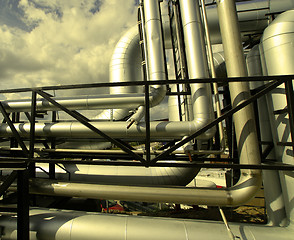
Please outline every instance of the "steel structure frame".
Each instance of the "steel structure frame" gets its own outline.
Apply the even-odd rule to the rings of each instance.
[[[103,165],[140,166],[175,167],[173,166],[184,167],[227,168],[238,169],[286,170],[294,170],[294,164],[290,165],[273,162],[267,162],[261,165],[248,165],[236,163],[235,159],[225,159],[225,161],[231,163],[216,163],[190,162],[188,157],[179,158],[176,163],[165,162],[164,160],[174,157],[173,151],[206,131],[232,115],[241,109],[282,84],[285,84],[285,91],[287,99],[291,138],[292,142],[282,143],[277,143],[284,146],[294,146],[294,97],[292,81],[294,75],[285,75],[281,76],[251,77],[226,78],[174,80],[114,83],[102,83],[71,85],[41,87],[39,88],[29,88],[0,90],[0,93],[31,92],[32,94],[31,114],[26,113],[31,124],[28,150],[23,140],[15,128],[13,122],[0,101],[0,109],[5,121],[10,127],[22,153],[21,157],[14,157],[16,149],[10,148],[8,154],[3,154],[7,157],[0,157],[0,169],[9,169],[13,170],[0,187],[0,193],[2,196],[12,183],[17,179],[17,217],[18,239],[29,239],[29,195],[28,182],[29,178],[35,176],[35,163],[40,162],[45,162],[50,163],[49,177],[54,179],[55,164],[62,163]],[[58,103],[45,91],[52,90],[57,90],[110,87],[121,86],[143,86],[148,90],[150,85],[188,84],[201,82],[210,83],[215,82],[225,84],[229,82],[242,82],[246,81],[270,81],[263,88],[256,91],[250,98],[239,105],[223,113],[221,117],[217,118],[195,133],[173,145],[172,144],[165,150],[152,159],[150,150],[145,153],[146,160],[143,155],[135,152],[129,144],[119,139],[112,138],[92,125],[90,120],[76,111],[71,111]],[[34,153],[38,151],[35,148],[35,126],[37,113],[36,110],[36,103],[37,95],[41,96],[60,109],[65,112],[84,125],[107,140],[119,147],[125,153],[117,154],[113,157],[117,159],[130,159],[138,161],[129,161],[77,160],[60,160],[60,155],[54,153],[55,144],[54,140],[50,139],[52,145],[47,158],[35,158]],[[262,144],[268,144],[268,148],[261,154],[265,158],[270,150],[272,143],[261,143]],[[145,142],[146,146],[150,146],[150,133],[145,134],[149,136]],[[94,154],[87,154],[87,156],[103,157],[103,154]],[[145,117],[146,125],[150,124],[150,118]],[[149,99],[149,92],[145,90],[146,99]],[[56,112],[54,112],[52,121],[56,121]],[[149,102],[146,100],[146,107],[149,111]],[[2,156],[3,152],[0,148],[0,153]],[[77,154],[72,151],[72,155]]]

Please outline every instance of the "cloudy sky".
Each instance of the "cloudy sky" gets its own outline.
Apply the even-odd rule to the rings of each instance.
[[[66,84],[101,82],[108,82],[108,64],[115,44],[128,28],[136,24],[136,11],[135,0],[45,0],[0,0],[0,75],[1,89],[11,88]]]

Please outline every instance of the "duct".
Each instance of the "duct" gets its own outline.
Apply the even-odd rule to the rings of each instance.
[[[223,51],[219,52],[213,52],[213,59],[215,71],[217,77],[227,77],[226,66],[225,62],[224,53]],[[211,71],[211,66],[210,68],[210,73]],[[210,61],[209,59],[209,63],[210,65]]]
[[[151,167],[147,168],[143,166],[101,166],[78,164],[57,164],[55,170],[55,178],[61,181],[68,181],[68,180],[76,182],[109,184],[116,185],[145,185],[150,186],[157,185],[165,185],[186,186],[196,176],[200,169],[198,168],[191,168]],[[43,163],[36,163],[38,168],[36,174],[37,178],[44,178],[48,177],[47,173],[49,172],[49,164]]]
[[[146,14],[144,21],[145,29],[145,36],[146,40],[144,44],[147,44],[147,52],[148,80],[162,80],[166,79],[165,65],[163,47],[163,41],[161,21],[158,1],[144,1],[144,7]],[[134,81],[142,79],[142,76],[138,77],[133,71],[140,62],[139,58],[139,42],[138,27],[135,26],[123,37],[117,45],[110,64],[110,81],[115,82]],[[153,95],[149,103],[151,107],[158,105],[165,97],[166,89],[164,85],[150,86],[150,94]],[[111,93],[122,94],[120,93],[132,92],[136,93],[138,89],[132,89],[129,87],[118,87],[111,90]],[[132,121],[138,122],[139,118],[142,114],[138,114]],[[125,109],[125,114],[126,116],[129,110]]]
[[[251,199],[260,188],[259,179],[254,177],[250,178],[243,176],[239,183],[231,188],[222,189],[173,187],[152,186],[123,185],[97,184],[83,183],[44,179],[30,179],[29,185],[31,194],[60,196],[73,197],[80,197],[98,199],[118,199],[128,201],[155,202],[166,202],[182,204],[217,206],[235,206],[244,204]],[[16,187],[11,186],[8,190],[16,191]]]
[[[119,108],[123,108],[134,109],[140,105],[144,104],[145,99],[144,94],[136,93],[130,94],[123,94],[92,96],[82,96],[62,98],[52,98],[57,102],[67,108],[71,110],[85,110],[98,109]],[[9,112],[31,112],[31,99],[26,100],[24,99],[22,100],[17,100],[1,101],[5,109]],[[44,99],[37,99],[36,106],[36,111],[54,111],[59,109],[51,103]],[[154,102],[153,101],[154,97],[151,93],[150,101]]]
[[[285,226],[287,222],[284,203],[278,171],[263,171],[263,177],[264,191],[266,202],[266,206],[268,221],[268,225],[279,226]],[[259,119],[260,139],[263,142],[272,142],[273,139],[270,125],[268,107],[265,95],[257,100],[258,114]],[[262,76],[262,69],[260,56],[259,49],[259,45],[255,45],[250,51],[247,55],[246,61],[247,65],[248,71],[249,76]],[[255,89],[264,85],[264,82],[250,82],[250,88],[254,90]],[[269,159],[275,159],[275,153],[273,149],[266,158]],[[266,150],[267,145],[262,145],[262,151]]]
[[[143,31],[143,41],[145,53],[145,58],[147,71],[146,77],[148,81],[161,80],[166,80],[167,75],[165,66],[166,66],[164,47],[163,34],[163,28],[161,18],[160,8],[160,4],[157,0],[143,1],[144,11],[142,9],[141,12],[142,16],[144,17],[142,25]],[[163,85],[155,85],[149,87],[151,93],[156,93],[157,99],[156,97],[149,101],[150,106],[152,107],[159,104],[164,98],[166,93],[166,87]],[[138,124],[143,117],[145,112],[145,107],[140,106],[136,113],[129,119],[130,123],[128,126],[128,129],[134,122]]]
[[[199,78],[208,78],[209,76],[207,60],[205,47],[204,36],[202,30],[202,25],[200,15],[200,10],[198,1],[188,0],[179,0],[180,9],[180,13],[183,27],[183,34],[184,38],[185,50],[187,61],[187,65],[188,75],[190,79]],[[196,121],[200,118],[207,119],[211,122],[214,118],[214,114],[213,109],[211,89],[209,84],[201,83],[195,84],[190,84],[191,92],[191,99],[193,116]],[[215,132],[215,127],[210,130]]]
[[[192,220],[146,217],[95,213],[88,213],[75,211],[51,209],[42,209],[34,208],[30,210],[30,240],[42,239],[51,240],[69,240],[80,239],[89,240],[106,239],[117,240],[121,239],[130,240],[145,240],[149,239],[158,240],[184,240],[215,239],[224,240],[228,239],[227,232],[222,222]],[[252,240],[252,239],[283,240],[293,239],[293,231],[285,228],[271,227],[249,224],[230,223],[230,226],[236,238]],[[17,239],[16,234],[16,215],[11,216],[0,216],[0,225],[3,229],[1,239],[4,240],[12,240]]]
[[[236,11],[236,6],[234,0],[229,0],[225,1],[221,0],[217,0],[217,6],[220,24],[227,69],[228,77],[242,77],[247,76],[247,71],[241,41],[240,31],[239,29]],[[253,110],[252,105],[249,105],[233,115],[240,163],[249,164],[249,163],[258,164],[261,162],[260,157]],[[249,86],[244,83],[235,83],[231,82],[229,84],[232,106],[236,106],[245,100],[250,96]],[[261,170],[243,170],[240,172],[241,176],[237,186],[242,185],[242,181],[248,182],[252,181],[256,188],[255,190],[259,189],[261,185]]]
[[[206,125],[212,119],[203,119],[199,118],[195,121],[182,122],[160,121],[150,122],[150,132],[153,139],[159,138],[166,139],[180,139],[180,138],[194,133]],[[61,122],[53,123],[39,122],[35,124],[35,132],[36,136],[49,137],[78,138],[101,138],[101,136],[93,132],[82,124],[78,122]],[[127,138],[140,139],[144,139],[145,137],[146,128],[145,123],[141,122],[137,125],[133,125],[127,129],[128,122],[91,122],[92,125],[113,138],[118,138],[123,139]],[[22,137],[29,137],[30,131],[30,123],[15,123],[14,126]],[[0,124],[0,135],[3,137],[13,136],[11,129],[7,124]],[[197,139],[209,139],[215,134],[214,130],[209,130],[202,135]]]
[[[293,29],[294,25],[294,10],[290,10],[278,16],[269,26],[264,32],[261,41],[261,58],[263,61],[263,70],[269,75],[278,75],[285,74],[289,75],[293,74],[294,65],[293,64],[293,45],[294,33]],[[277,160],[287,164],[288,163],[293,163],[293,151],[292,147],[286,146],[279,146],[277,142],[291,142],[290,125],[288,113],[278,114],[273,114],[274,111],[283,109],[287,106],[287,102],[285,94],[285,88],[283,84],[267,95],[267,104],[268,102],[270,120],[272,131],[276,157]],[[284,194],[285,206],[288,220],[292,222],[294,221],[294,212],[293,201],[294,197],[293,182],[293,172],[280,172],[280,176],[283,194]]]
[[[188,0],[189,1],[180,0],[180,6],[182,22],[183,26],[184,40],[186,49],[185,50],[187,59],[187,63],[189,78],[193,79],[196,78],[207,78],[209,77],[207,60],[205,47],[204,38],[202,30],[202,26],[200,17],[200,13],[198,1],[194,1]],[[206,119],[214,120],[214,117],[210,85],[203,83],[197,84],[191,84],[191,97],[193,109],[194,119],[195,121],[197,118],[197,116],[202,116]]]

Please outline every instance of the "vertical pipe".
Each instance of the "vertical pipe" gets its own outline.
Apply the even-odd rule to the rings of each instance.
[[[228,77],[247,77],[247,70],[243,51],[241,38],[236,10],[235,1],[233,0],[217,0],[217,7],[224,50],[226,62]],[[234,122],[236,133],[240,163],[245,164],[260,164],[260,153],[259,149],[254,116],[254,113],[252,105],[248,105],[234,115]],[[250,92],[248,83],[242,82],[229,83],[232,106],[235,107],[250,97]],[[260,170],[242,170],[241,178],[250,175],[259,175],[261,174]],[[260,184],[260,181],[256,181]]]
[[[144,18],[145,28],[145,33],[147,48],[147,56],[146,61],[147,59],[148,73],[148,80],[166,80],[165,62],[162,31],[161,20],[159,6],[159,0],[144,0],[144,12],[145,20]],[[156,87],[155,85],[151,87]]]
[[[294,75],[294,61],[293,63],[294,55],[293,47],[294,33],[294,11],[293,9],[279,15],[265,30],[261,39],[260,52],[263,62],[263,67],[267,75]],[[290,116],[286,112],[278,114],[276,111],[291,107],[287,103],[293,103],[293,100],[287,100],[287,96],[285,96],[285,86],[281,85],[266,96],[269,110],[269,117],[271,124],[276,158],[277,160],[286,164],[293,164],[293,150],[291,146],[287,146],[279,145],[278,142],[291,142],[291,123]],[[293,202],[294,194],[294,190],[293,186],[294,182],[293,173],[291,172],[279,171],[286,214],[289,221],[294,222],[294,206]],[[293,94],[293,87],[286,84],[289,92]]]
[[[280,180],[278,171],[270,170],[263,171],[263,175],[264,193],[266,201],[266,208],[268,223],[268,225],[279,226],[284,226],[287,222],[284,200],[283,198]],[[261,142],[272,142],[273,138],[269,116],[268,105],[266,100],[266,96],[262,96],[257,101],[260,132]],[[262,76],[262,65],[260,53],[259,49],[259,45],[255,45],[250,51],[247,55],[246,62],[249,76]],[[250,88],[255,89],[264,85],[264,83],[260,81],[250,82]],[[268,159],[275,159],[275,152],[273,149],[267,156]],[[262,146],[262,151],[266,150],[266,146]]]
[[[180,12],[182,21],[185,47],[185,50],[187,61],[188,74],[190,79],[203,78],[208,78],[209,76],[208,66],[205,47],[204,37],[202,29],[202,25],[200,15],[200,10],[198,1],[190,0],[180,0]],[[191,99],[192,99],[194,122],[199,117],[206,120],[210,121],[214,119],[214,115],[212,102],[211,91],[210,85],[203,83],[199,83],[195,84],[191,84]]]
[[[146,58],[148,70],[148,81],[157,80],[165,80],[167,75],[166,70],[166,65],[164,49],[163,33],[162,29],[162,25],[159,1],[157,0],[145,0],[143,3],[144,9],[145,41],[144,43],[147,45],[147,54]],[[146,108],[145,111],[146,133],[146,143],[145,141],[146,158],[147,162],[150,162],[150,127],[149,96],[149,88],[154,89],[162,93],[160,95],[165,96],[165,88],[161,86],[151,86],[145,85],[145,104]]]

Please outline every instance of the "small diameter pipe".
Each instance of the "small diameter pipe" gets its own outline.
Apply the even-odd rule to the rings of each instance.
[[[219,207],[219,210],[222,218],[227,230],[229,237],[231,240],[235,240],[235,238],[234,234],[233,234],[231,229],[228,223],[225,215],[222,209],[222,208]]]
[[[34,151],[39,153],[43,152],[54,153],[75,153],[88,154],[86,153],[93,154],[103,154],[108,155],[106,154],[117,155],[123,155],[128,154],[122,150],[105,150],[81,149],[59,149],[61,148],[56,149],[36,148],[35,147]],[[218,150],[189,150],[189,153],[195,155],[212,154],[217,155],[223,153]],[[0,151],[22,151],[22,149],[20,148],[0,147]],[[164,150],[150,150],[150,153],[154,155],[158,155],[164,153]],[[182,154],[186,156],[187,152],[183,150],[176,150],[171,153],[172,154]],[[137,154],[141,154],[145,155],[147,151],[143,150],[132,150],[133,152]]]

